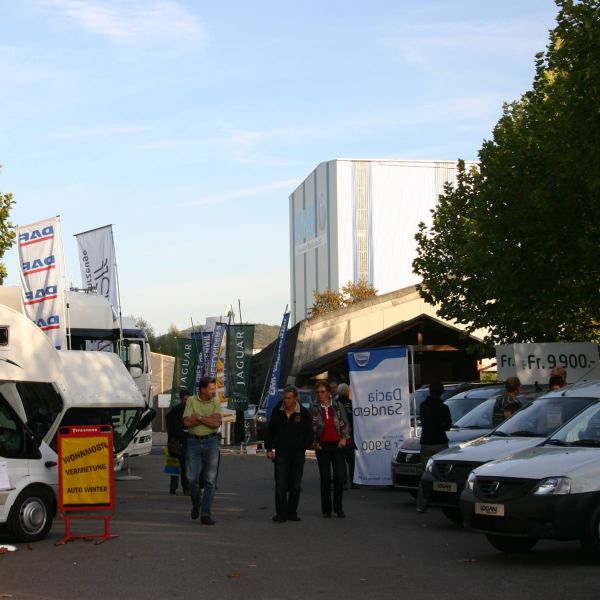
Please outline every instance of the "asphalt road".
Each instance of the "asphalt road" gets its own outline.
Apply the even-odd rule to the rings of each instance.
[[[151,456],[132,460],[132,473],[143,477],[137,481],[117,481],[117,512],[110,529],[120,537],[100,545],[79,540],[60,547],[54,545],[64,534],[64,523],[58,517],[48,539],[31,545],[18,545],[19,551],[0,555],[0,597],[21,600],[108,599],[190,598],[235,599],[388,598],[482,600],[558,597],[562,599],[598,597],[600,568],[587,562],[577,543],[540,542],[529,554],[514,557],[498,553],[480,536],[451,525],[440,513],[417,514],[409,497],[391,489],[359,489],[344,493],[345,519],[322,519],[320,511],[317,464],[314,460],[307,460],[299,512],[302,522],[273,523],[273,470],[264,455],[251,456],[223,453],[214,513],[217,525],[210,528],[190,519],[190,498],[168,495],[168,477],[162,473],[162,453],[156,448]],[[76,531],[89,534],[100,530],[97,522],[83,522]]]

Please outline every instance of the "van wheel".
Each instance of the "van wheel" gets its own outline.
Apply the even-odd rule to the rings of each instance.
[[[537,543],[538,539],[529,537],[521,538],[523,537],[510,537],[495,535],[486,535],[487,538],[491,545],[498,550],[507,553],[524,553],[530,550]]]
[[[461,511],[457,508],[443,508],[442,511],[445,517],[450,521],[455,524],[462,525],[463,521],[463,516]]]
[[[9,532],[16,542],[28,542],[40,540],[46,537],[52,525],[53,517],[53,506],[48,492],[40,487],[31,487],[21,491],[10,512],[7,523]]]
[[[598,504],[592,512],[590,517],[585,527],[581,542],[582,547],[594,562],[600,562],[600,504]]]

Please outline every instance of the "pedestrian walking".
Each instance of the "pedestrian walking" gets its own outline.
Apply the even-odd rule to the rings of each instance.
[[[325,381],[321,381],[314,387],[318,398],[312,409],[312,422],[314,446],[319,469],[320,479],[321,505],[323,517],[331,519],[332,509],[340,519],[346,516],[343,510],[342,500],[345,469],[344,448],[349,437],[348,428],[348,423],[344,408],[337,400],[332,400],[329,383]],[[333,473],[333,500],[332,497],[332,471]]]
[[[192,505],[191,518],[196,520],[200,515],[202,525],[214,525],[216,521],[212,517],[212,505],[214,498],[219,456],[219,445],[218,430],[222,421],[219,400],[216,396],[216,384],[214,378],[204,377],[200,379],[199,390],[199,396],[190,396],[186,403],[183,417],[183,421],[188,431],[186,454],[186,473],[190,488]],[[199,478],[201,471],[204,476],[204,489],[201,496]]]
[[[275,499],[276,513],[272,518],[274,522],[300,521],[297,511],[300,497],[302,478],[305,460],[305,451],[312,445],[312,427],[311,416],[308,410],[300,405],[297,387],[289,386],[283,390],[283,399],[275,406],[268,424],[265,439],[266,457],[274,462],[275,482]]]
[[[354,479],[356,452],[356,447],[354,435],[353,420],[353,414],[351,392],[350,387],[344,383],[340,383],[337,389],[337,400],[343,405],[348,423],[348,433],[349,437],[343,450],[345,462],[345,468],[344,489],[350,487],[357,490],[360,486],[354,483]]]

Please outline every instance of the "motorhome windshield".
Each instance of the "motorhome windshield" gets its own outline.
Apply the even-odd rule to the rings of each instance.
[[[26,416],[28,426],[40,439],[44,437],[64,408],[62,399],[51,384],[47,383],[27,382],[18,382],[15,384],[18,393],[21,399]]]
[[[67,410],[61,422],[61,426],[94,425],[111,425],[113,429],[114,452],[118,453],[124,450],[133,438],[137,430],[137,425],[144,409],[121,409],[117,408],[75,407]],[[56,450],[57,446],[56,435],[51,443],[51,447]]]

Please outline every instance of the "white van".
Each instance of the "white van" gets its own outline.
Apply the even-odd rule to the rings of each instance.
[[[139,429],[145,427],[153,415],[147,412],[144,400],[124,365],[115,354],[98,352],[72,351],[56,351],[47,336],[32,322],[19,312],[0,304],[0,526],[5,525],[16,541],[33,541],[46,537],[56,512],[58,476],[57,463],[57,432],[60,425],[108,424],[113,426],[115,455],[123,453]]]

